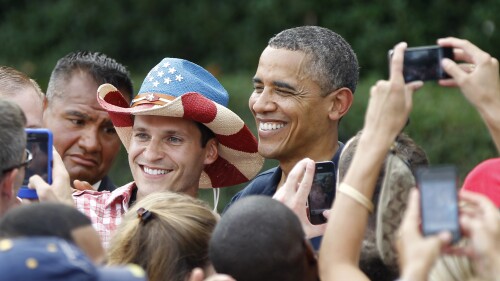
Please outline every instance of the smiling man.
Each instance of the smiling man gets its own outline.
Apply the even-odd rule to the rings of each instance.
[[[120,149],[120,140],[107,113],[98,103],[95,96],[98,86],[104,83],[111,83],[125,94],[126,101],[130,102],[133,92],[132,83],[128,72],[124,66],[104,54],[92,52],[77,52],[68,54],[59,60],[52,72],[48,86],[43,116],[44,125],[53,132],[55,148],[61,156],[70,175],[71,183],[76,179],[86,181],[92,185],[95,190],[115,190],[115,186],[107,175]]]
[[[259,141],[258,150],[262,157],[279,160],[279,166],[264,172],[259,175],[244,189],[234,196],[231,203],[243,197],[256,194],[273,196],[278,188],[284,184],[290,171],[301,159],[308,158],[318,161],[333,161],[336,167],[343,144],[338,141],[338,128],[340,120],[348,111],[351,105],[359,74],[357,58],[350,45],[339,35],[328,29],[315,26],[302,26],[282,31],[271,39],[261,55],[256,73],[253,79],[254,90],[249,99],[249,106],[257,124]]]
[[[152,193],[162,191],[172,191],[186,194],[196,197],[200,188],[216,188],[230,186],[245,182],[254,177],[262,167],[263,159],[257,151],[257,141],[240,117],[226,107],[229,97],[225,89],[208,71],[193,63],[182,59],[166,58],[153,68],[146,77],[138,93],[132,101],[130,105],[117,88],[109,84],[101,85],[98,90],[98,102],[109,115],[119,137],[128,153],[128,159],[134,181],[111,192],[104,191],[84,190],[77,191],[72,194],[73,200],[77,208],[91,218],[93,224],[106,247],[122,216],[134,202]],[[39,190],[39,185],[44,183],[39,178],[29,182]],[[55,192],[62,189],[55,186],[44,190]]]

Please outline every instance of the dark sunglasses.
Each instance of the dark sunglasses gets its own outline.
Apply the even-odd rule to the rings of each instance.
[[[27,167],[30,163],[32,161],[33,157],[31,153],[28,149],[25,149],[26,158],[25,159],[22,163],[18,164],[8,168],[2,170],[2,174],[4,174],[14,169],[23,167]]]

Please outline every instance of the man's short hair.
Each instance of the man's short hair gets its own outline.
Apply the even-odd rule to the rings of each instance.
[[[284,49],[303,52],[307,55],[309,62],[304,70],[305,74],[318,83],[322,90],[324,95],[326,95],[340,88],[345,87],[350,89],[354,94],[359,76],[359,68],[356,55],[347,41],[340,35],[326,28],[315,26],[301,26],[282,31],[269,40],[268,46],[277,49]]]
[[[90,219],[73,207],[57,203],[38,203],[18,207],[13,209],[6,213],[4,217],[0,220],[0,237],[5,238],[12,238],[28,236],[30,237],[37,236],[52,236],[59,237],[71,242],[75,242],[72,232],[78,228],[92,225]]]
[[[196,125],[200,131],[201,135],[201,147],[204,148],[205,148],[209,140],[215,138],[215,134],[209,128],[203,124],[199,122],[195,122]]]
[[[8,66],[0,66],[0,97],[14,96],[18,92],[26,88],[33,88],[37,94],[41,101],[43,101],[44,95],[40,87],[37,82],[29,77],[24,73],[13,68]]]
[[[0,110],[1,114],[0,123],[0,173],[4,170],[19,164],[21,161],[25,152],[26,142],[26,134],[24,130],[26,119],[24,114],[18,105],[8,101],[0,99]]]
[[[266,196],[250,196],[238,201],[227,210],[217,225],[211,239],[209,249],[209,255],[216,272],[228,274],[239,281],[263,280],[306,280],[308,269],[305,265],[316,266],[316,260],[312,261],[307,257],[308,247],[300,221],[290,209],[278,201]]]
[[[82,51],[69,53],[58,61],[52,72],[49,82],[46,95],[49,101],[55,97],[62,95],[61,89],[64,89],[60,83],[65,83],[69,81],[75,71],[81,71],[90,75],[98,85],[106,83],[112,84],[126,94],[126,98],[130,101],[133,95],[133,87],[128,70],[121,64],[104,54],[98,52]],[[89,93],[94,95],[97,93]]]

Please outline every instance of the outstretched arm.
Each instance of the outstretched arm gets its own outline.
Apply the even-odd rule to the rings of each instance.
[[[469,41],[451,37],[437,40],[439,45],[443,46],[454,47],[455,61],[461,61],[466,63],[458,64],[451,60],[447,59],[443,59],[442,65],[445,70],[453,79],[441,80],[439,83],[444,86],[458,86],[469,102],[477,109],[487,126],[495,144],[498,152],[500,152],[500,86],[499,67],[498,60],[480,49]]]
[[[390,147],[393,143],[397,135],[405,125],[412,107],[412,93],[424,84],[419,81],[405,85],[402,72],[403,66],[404,51],[407,43],[400,43],[395,48],[391,63],[391,72],[389,81],[379,81],[370,89],[370,98],[365,118],[365,122],[362,134],[352,162],[343,182],[339,185],[338,190],[342,190],[343,185],[347,185],[353,188],[371,202],[376,181],[382,164]],[[359,196],[352,196],[352,192],[337,192],[320,251],[319,262],[321,280],[327,281],[336,280],[368,280],[358,267],[359,255],[369,214],[368,210],[360,203]]]

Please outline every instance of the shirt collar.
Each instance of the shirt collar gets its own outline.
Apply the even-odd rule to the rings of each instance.
[[[106,199],[105,203],[105,207],[109,207],[110,205],[121,201],[122,204],[124,208],[124,211],[128,211],[130,198],[134,189],[137,188],[135,182],[132,182],[128,184],[117,189],[112,192],[111,191],[111,196]]]

